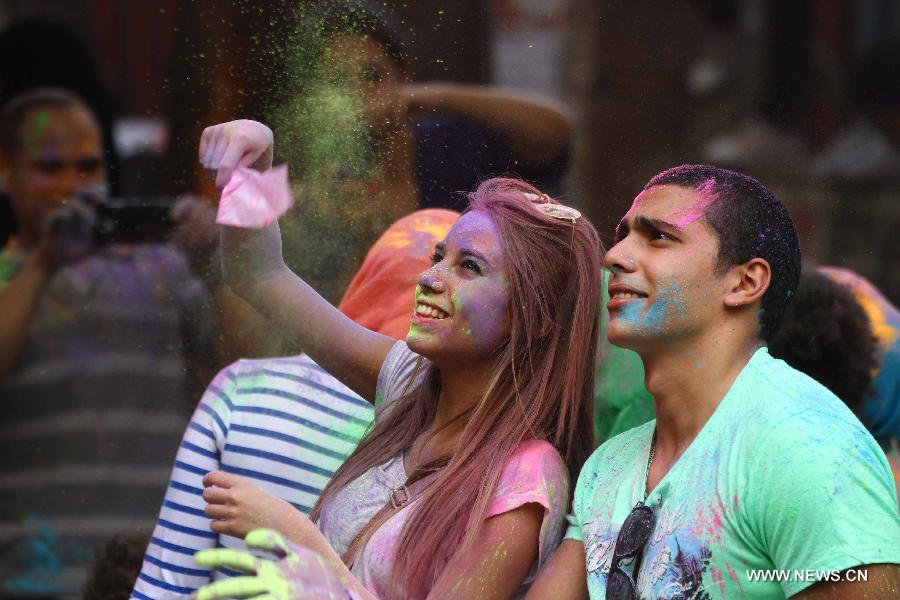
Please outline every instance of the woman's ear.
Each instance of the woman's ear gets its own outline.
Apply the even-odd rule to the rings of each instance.
[[[760,300],[767,290],[771,281],[771,268],[768,262],[764,259],[756,257],[745,263],[732,267],[728,277],[729,287],[726,291],[724,302],[727,307],[738,307],[748,305]]]

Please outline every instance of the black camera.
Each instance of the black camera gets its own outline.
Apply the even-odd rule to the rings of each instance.
[[[95,208],[96,218],[93,229],[94,241],[98,246],[110,243],[156,243],[166,241],[176,225],[171,216],[172,200],[167,197],[116,197],[107,199]]]
[[[166,241],[175,227],[171,214],[172,198],[162,196],[120,197],[109,197],[104,186],[79,190],[63,207],[53,212],[45,226],[53,229],[67,241],[77,245],[99,247],[114,243],[160,243]],[[4,246],[9,236],[15,234],[18,228],[7,198],[1,198],[0,203],[0,247]]]
[[[172,199],[167,197],[109,197],[104,186],[79,190],[73,197],[71,203],[89,211],[87,217],[91,223],[92,241],[95,246],[101,246],[113,243],[156,243],[165,241],[174,228],[175,224],[171,216]]]

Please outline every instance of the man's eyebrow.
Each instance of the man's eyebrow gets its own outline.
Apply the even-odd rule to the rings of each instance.
[[[444,253],[445,249],[445,245],[443,242],[439,242],[435,244],[434,248],[436,252]]]
[[[663,220],[642,216],[637,216],[634,221],[637,228],[647,230],[661,230],[666,229],[677,232],[682,232],[681,228],[676,225]]]

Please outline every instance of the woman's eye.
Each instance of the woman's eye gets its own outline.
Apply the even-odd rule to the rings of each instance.
[[[473,271],[478,274],[482,274],[482,270],[478,264],[472,260],[466,259],[460,264],[465,268]]]

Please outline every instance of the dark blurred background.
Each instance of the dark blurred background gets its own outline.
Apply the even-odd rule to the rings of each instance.
[[[762,179],[789,205],[802,235],[805,256],[818,262],[850,267],[873,281],[896,303],[900,298],[897,180],[900,98],[894,65],[899,64],[900,3],[889,0],[835,0],[778,2],[770,0],[672,0],[662,10],[657,2],[573,0],[461,0],[454,2],[385,2],[408,36],[415,78],[498,84],[529,89],[567,101],[577,116],[577,137],[565,195],[567,201],[585,208],[607,236],[643,183],[660,169],[683,162],[709,162],[733,167]],[[115,117],[113,131],[121,162],[113,181],[125,192],[178,194],[188,190],[213,195],[208,182],[195,166],[194,148],[204,125],[239,117],[265,118],[267,100],[279,80],[279,52],[289,32],[298,1],[274,0],[7,0],[0,4],[0,27],[29,14],[56,15],[79,30],[94,51]]]

